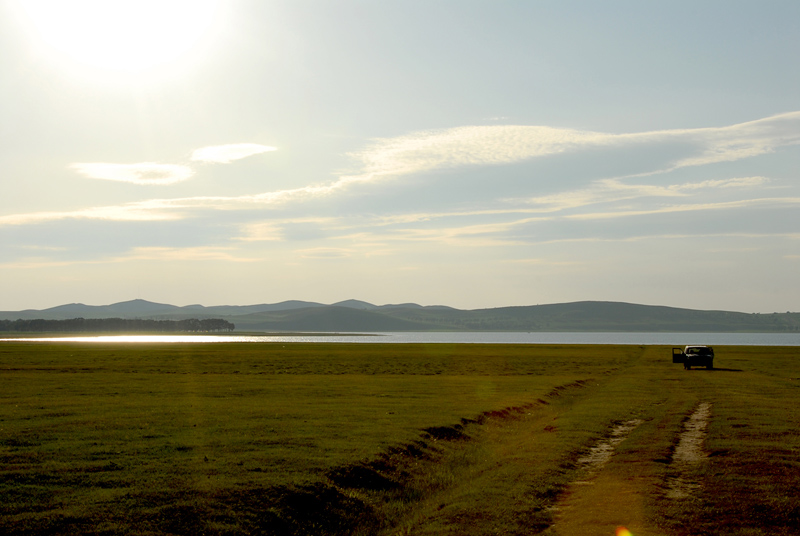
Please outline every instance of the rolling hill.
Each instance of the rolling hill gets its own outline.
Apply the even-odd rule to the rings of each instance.
[[[467,310],[461,310],[445,306],[423,306],[413,303],[378,305],[356,300],[348,300],[330,305],[313,302],[298,301],[242,306],[205,306],[199,305],[177,306],[137,299],[103,306],[69,304],[41,310],[8,311],[0,312],[0,320],[96,318],[129,318],[170,320],[218,318],[234,323],[237,331],[322,331],[347,332],[432,331],[623,331],[656,332],[800,332],[800,313],[754,314],[724,311],[698,310],[617,302],[586,301],[558,304]]]

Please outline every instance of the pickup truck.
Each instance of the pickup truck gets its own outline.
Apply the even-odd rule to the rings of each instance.
[[[692,366],[704,366],[709,370],[713,369],[714,349],[709,346],[702,346],[690,345],[683,348],[672,348],[673,358],[673,363],[683,363],[686,370],[690,370]]]

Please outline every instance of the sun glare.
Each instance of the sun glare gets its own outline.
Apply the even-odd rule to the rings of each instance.
[[[33,24],[41,39],[52,48],[78,62],[97,68],[119,71],[140,71],[174,61],[193,49],[210,30],[218,14],[219,0],[25,0],[18,2]]]

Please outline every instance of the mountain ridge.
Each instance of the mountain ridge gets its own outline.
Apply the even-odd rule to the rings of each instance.
[[[270,304],[205,306],[198,304],[179,306],[137,299],[106,305],[95,306],[78,303],[66,304],[41,310],[0,311],[0,320],[15,320],[93,318],[117,318],[171,320],[218,318],[235,324],[237,331],[327,331],[353,332],[408,331],[605,331],[694,332],[800,332],[800,313],[782,313],[762,314],[715,310],[705,310],[604,301],[583,301],[553,304],[463,310],[441,305],[425,306],[414,303],[376,305],[358,300],[345,300],[330,305],[314,302],[291,300]]]

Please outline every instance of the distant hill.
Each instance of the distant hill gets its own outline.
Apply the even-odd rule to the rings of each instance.
[[[298,301],[242,306],[204,306],[200,305],[176,306],[137,299],[103,306],[69,304],[42,310],[8,311],[0,313],[0,320],[34,319],[113,318],[172,320],[219,318],[235,324],[237,331],[324,331],[347,332],[431,331],[553,331],[700,332],[796,332],[800,334],[800,313],[751,314],[738,312],[699,310],[614,302],[587,301],[557,304],[470,310],[461,310],[445,306],[424,306],[412,303],[377,305],[357,300],[348,300],[329,305],[313,302]]]
[[[126,318],[176,319],[191,318],[217,318],[229,316],[237,316],[254,313],[272,311],[280,311],[305,308],[325,307],[325,305],[313,302],[295,301],[286,301],[274,304],[266,304],[243,306],[217,306],[207,307],[197,304],[185,306],[177,306],[157,303],[138,299],[102,306],[94,306],[78,303],[63,305],[41,310],[27,310],[15,312],[0,311],[0,320],[38,319],[105,318],[111,317]]]

